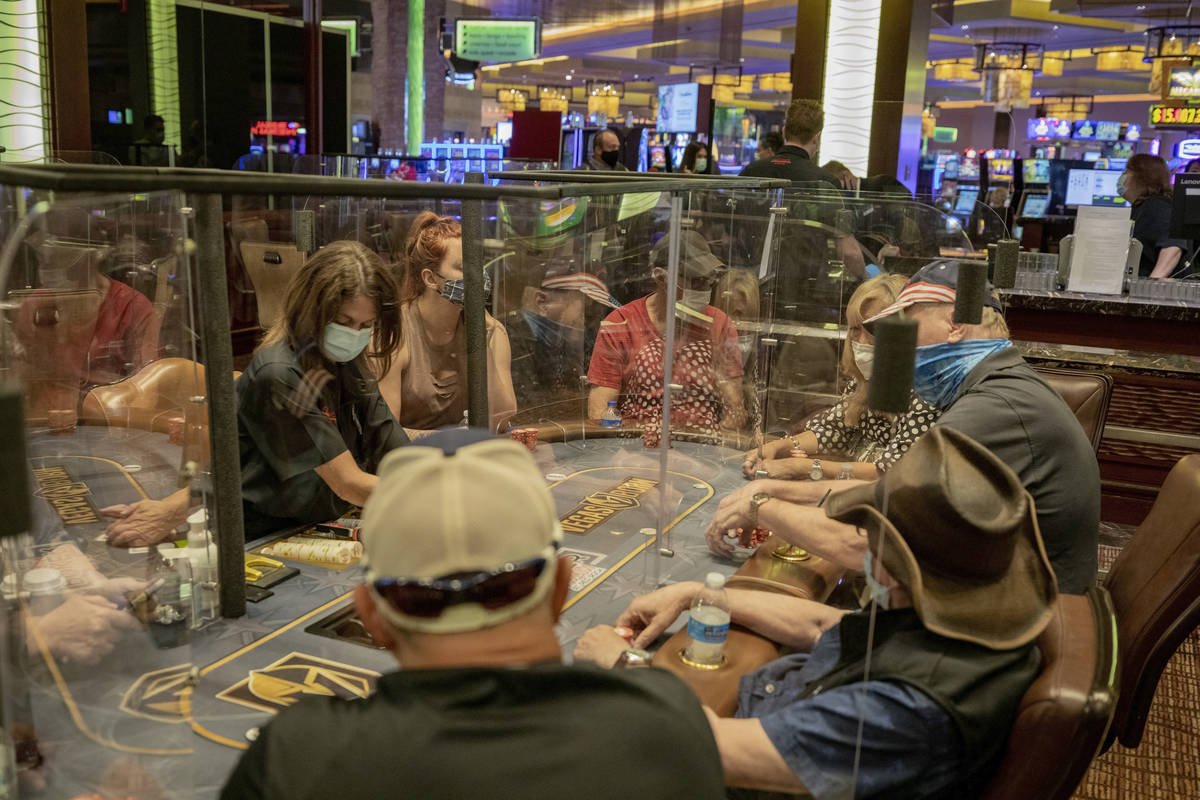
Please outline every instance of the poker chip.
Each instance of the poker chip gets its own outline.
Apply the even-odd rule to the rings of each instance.
[[[138,472],[142,470],[142,466],[138,464],[130,464],[126,465],[123,465],[122,468],[125,472],[130,473],[134,473]]]
[[[700,482],[692,483],[693,488],[700,489],[704,489],[708,488],[706,484]]]
[[[634,633],[632,629],[624,626],[617,626],[613,628],[615,633],[622,638],[628,641],[633,639]]]
[[[555,482],[564,480],[568,477],[564,474],[560,473],[547,473],[544,478],[548,481]]]
[[[250,742],[255,742],[259,738],[260,732],[260,728],[256,726],[248,729],[244,735],[245,739]]]
[[[657,532],[656,528],[652,527],[645,527],[640,529],[640,533],[647,536],[654,536]]]

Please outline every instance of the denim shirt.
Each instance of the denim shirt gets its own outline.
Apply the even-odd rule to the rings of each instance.
[[[841,625],[824,632],[811,654],[787,655],[740,679],[737,718],[759,718],[767,736],[799,780],[816,800],[864,798],[886,793],[915,798],[931,795],[950,784],[964,767],[961,740],[950,716],[932,699],[912,686],[896,681],[869,681],[839,687],[801,700],[807,684],[828,672],[839,661]],[[856,785],[853,772],[860,719],[862,724],[862,746]]]

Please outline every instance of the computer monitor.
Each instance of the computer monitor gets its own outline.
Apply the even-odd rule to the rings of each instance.
[[[1018,217],[1023,217],[1040,218],[1045,217],[1049,206],[1050,196],[1049,192],[1025,192],[1022,199],[1021,206],[1018,213]]]
[[[1123,206],[1127,204],[1117,190],[1117,180],[1123,170],[1103,170],[1071,169],[1068,174],[1065,205],[1070,206]]]
[[[954,210],[954,214],[970,214],[974,211],[974,207],[979,195],[979,189],[976,187],[963,187],[959,189],[956,199]]]

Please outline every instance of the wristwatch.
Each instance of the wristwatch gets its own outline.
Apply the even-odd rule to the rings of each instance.
[[[753,527],[758,527],[759,508],[770,499],[770,495],[765,492],[760,492],[753,495],[750,502],[750,525]]]
[[[652,654],[645,650],[634,648],[627,648],[621,654],[614,666],[616,668],[634,668],[647,667],[651,666]]]
[[[819,459],[813,459],[813,460],[809,473],[810,480],[817,481],[824,479],[824,472],[821,463]]]

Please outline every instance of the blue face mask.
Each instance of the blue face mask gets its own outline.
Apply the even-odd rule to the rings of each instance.
[[[372,328],[357,330],[335,323],[328,323],[325,329],[323,340],[323,348],[326,354],[335,362],[342,363],[353,361],[367,347],[371,340]]]
[[[462,306],[465,304],[465,281],[461,278],[443,278],[444,282],[440,291],[440,295],[454,304]],[[483,274],[483,286],[485,299],[491,294],[491,276],[490,271],[485,270]]]
[[[941,408],[947,407],[954,400],[965,377],[976,365],[990,354],[1012,346],[1011,340],[1003,339],[971,339],[958,342],[949,342],[917,347],[913,379],[913,387],[918,396],[928,404]]]
[[[522,310],[522,314],[535,338],[542,345],[554,352],[582,347],[584,340],[584,330],[580,328],[573,328],[563,324],[527,310]]]
[[[890,590],[875,579],[873,572],[873,556],[869,548],[864,554],[864,572],[866,583],[870,593],[872,601],[882,610],[890,610]]]

